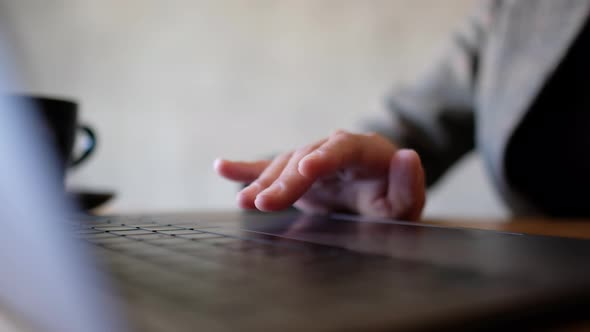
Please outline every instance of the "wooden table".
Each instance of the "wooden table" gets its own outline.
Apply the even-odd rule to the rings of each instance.
[[[422,222],[430,224],[446,226],[504,231],[537,235],[565,237],[590,240],[590,220],[561,220],[537,218],[520,218],[508,220],[497,220],[491,219],[485,220],[479,219],[475,220],[463,219],[453,219],[452,221],[444,219],[433,219],[423,220]],[[577,323],[551,330],[557,332],[575,332],[590,331],[590,310],[586,322]]]
[[[590,220],[564,220],[533,218],[520,218],[508,220],[480,219],[475,220],[463,219],[453,219],[452,221],[444,219],[433,219],[423,220],[424,223],[447,226],[494,230],[529,234],[540,235],[566,237],[585,239],[590,239]]]

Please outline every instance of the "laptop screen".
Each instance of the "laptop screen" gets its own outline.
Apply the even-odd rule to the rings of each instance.
[[[112,305],[99,289],[105,287],[106,281],[97,275],[81,244],[76,242],[69,236],[64,221],[70,211],[64,198],[62,186],[55,179],[60,177],[50,176],[57,171],[57,165],[52,154],[48,138],[43,136],[34,113],[24,105],[19,105],[7,97],[9,91],[17,90],[15,68],[10,66],[8,42],[0,35],[0,159],[0,258],[0,311],[28,330],[57,331],[117,331],[121,330]]]

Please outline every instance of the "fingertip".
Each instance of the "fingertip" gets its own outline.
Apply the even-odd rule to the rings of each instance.
[[[254,204],[257,209],[264,212],[270,212],[282,210],[286,208],[284,202],[276,197],[270,194],[259,194],[254,201]]]
[[[404,178],[408,181],[416,177],[416,175],[423,171],[420,158],[416,151],[411,149],[399,149],[393,156],[390,163],[390,169],[395,170],[395,172],[400,178],[400,180]]]
[[[216,158],[213,163],[213,169],[217,172],[219,173],[223,163],[224,163],[224,160],[221,158]]]
[[[264,195],[258,195],[254,201],[255,208],[261,211],[266,212],[270,212],[274,210],[270,207],[268,196]]]
[[[310,154],[299,161],[298,166],[298,172],[302,175],[309,178],[317,175],[318,171],[318,165],[321,160],[323,156],[321,152],[316,150],[316,151]]]
[[[298,167],[297,169],[300,174],[306,177],[308,177],[310,176],[309,163],[305,158],[298,163]]]
[[[424,173],[419,155],[414,150],[408,149],[401,149],[396,152],[391,161],[390,186],[390,191],[388,194],[390,201],[395,203],[393,213],[394,217],[410,220],[418,220],[425,205],[426,197],[424,182]]]
[[[391,166],[395,165],[395,167],[403,167],[407,169],[418,169],[418,170],[422,169],[421,159],[416,151],[412,149],[399,149],[394,155],[391,162]]]
[[[412,149],[399,149],[395,154],[396,157],[401,159],[408,160],[413,160],[411,161],[418,160],[419,162],[420,158],[416,151]]]
[[[218,158],[214,160],[213,167],[216,173],[225,177],[231,177],[232,175],[231,162],[225,159],[219,158]]]
[[[256,207],[253,200],[246,194],[242,191],[238,193],[236,198],[238,206],[243,209],[247,209],[249,210],[256,209]]]

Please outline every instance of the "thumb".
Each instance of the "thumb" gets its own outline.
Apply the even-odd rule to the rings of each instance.
[[[425,177],[421,161],[418,155],[414,150],[404,149],[400,149],[393,155],[390,164],[388,190],[387,195],[392,216],[396,218],[415,221],[419,219],[425,204]]]

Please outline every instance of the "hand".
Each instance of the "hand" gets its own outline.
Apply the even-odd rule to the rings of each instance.
[[[222,177],[235,181],[252,183],[238,193],[238,205],[246,209],[257,209],[263,211],[275,211],[285,209],[293,205],[306,212],[318,213],[344,211],[366,215],[411,220],[418,220],[425,203],[425,180],[420,158],[413,150],[399,149],[387,139],[377,134],[354,134],[343,131],[338,131],[328,137],[315,143],[281,155],[272,160],[248,162],[229,161],[220,159],[215,161],[215,169]]]

